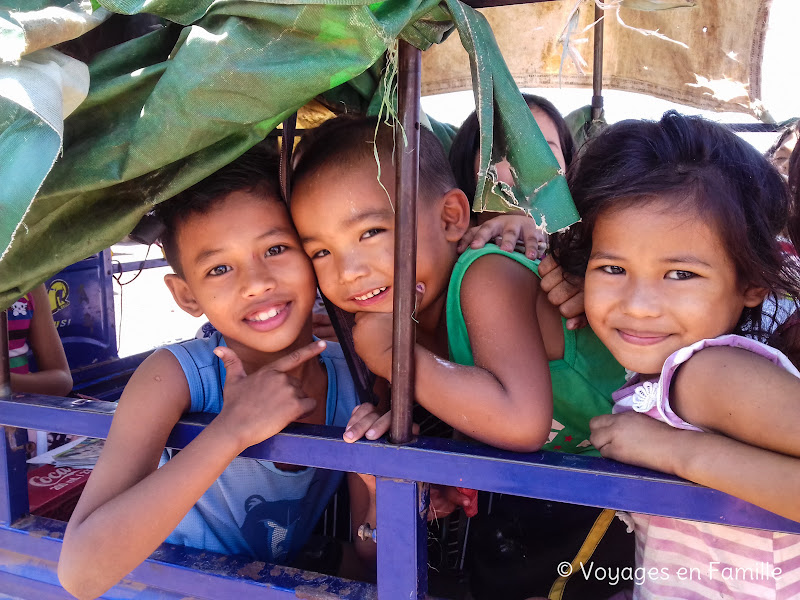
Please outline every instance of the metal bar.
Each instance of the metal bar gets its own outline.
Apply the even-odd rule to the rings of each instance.
[[[373,389],[375,382],[375,375],[370,372],[366,365],[356,352],[352,332],[354,324],[354,315],[336,306],[326,297],[320,293],[343,353],[350,373],[352,377],[356,392],[360,403],[370,403],[375,405],[378,401]]]
[[[778,123],[762,123],[723,123],[722,125],[730,129],[731,131],[739,133],[743,132],[754,133],[776,133],[783,130],[786,127]]]
[[[27,479],[27,470],[25,446],[27,439],[27,430],[18,428],[0,426],[0,480],[0,524],[10,523],[18,519],[29,511]]]
[[[11,393],[10,384],[10,362],[9,343],[8,316],[6,310],[0,310],[0,398],[9,398]]]
[[[376,494],[379,527],[377,536],[378,546],[377,562],[378,570],[378,597],[382,600],[401,600],[422,599],[426,597],[427,589],[427,527],[428,485],[417,482],[378,478]]]
[[[150,259],[142,261],[123,262],[118,262],[115,260],[111,266],[111,271],[116,274],[147,269],[165,267],[169,266],[167,260],[162,258],[163,259]]]
[[[222,554],[163,543],[152,555],[123,580],[103,596],[116,598],[138,596],[180,599],[187,597],[206,600],[225,598],[242,598],[266,600],[303,597],[308,598],[324,598],[335,597],[350,600],[366,600],[375,598],[375,585],[250,560],[244,557]],[[0,527],[0,572],[12,570],[17,574],[55,583],[55,566],[61,550],[61,539],[66,523],[39,517],[28,517],[12,527]],[[4,549],[13,549],[15,561],[5,560]],[[142,589],[143,585],[159,594],[148,594]],[[20,561],[21,556],[26,556],[34,560]]]
[[[416,267],[416,210],[419,169],[419,121],[421,78],[421,51],[403,40],[399,42],[398,108],[400,127],[395,127],[395,144],[397,160],[395,198],[395,223],[393,315],[392,408],[391,439],[396,444],[408,443],[412,438],[412,408],[415,396],[414,389],[415,372],[414,365],[415,323],[413,319],[415,303]]]
[[[595,4],[595,12],[594,16],[596,23],[593,29],[594,34],[593,51],[593,89],[591,118],[596,121],[601,117],[603,106],[602,88],[603,66],[604,18],[602,18],[605,11]]]
[[[9,523],[17,519],[28,510],[25,443],[28,439],[23,440],[23,433],[27,439],[27,432],[13,427],[0,427],[0,475],[0,523]],[[6,310],[0,310],[0,400],[9,400],[11,396],[10,362],[8,316]]]
[[[0,590],[2,590],[3,598],[34,598],[37,600],[74,600],[74,597],[63,589],[57,582],[49,583],[26,577],[17,575],[0,570]],[[20,557],[15,557],[18,561]]]
[[[486,8],[503,6],[507,5],[526,4],[554,1],[555,0],[461,0],[467,5],[473,8]]]
[[[292,159],[295,137],[295,132],[297,120],[297,113],[295,112],[283,122],[281,137],[280,170],[279,177],[281,194],[284,202],[288,205],[289,203],[291,188],[291,180],[293,171],[292,166]]]
[[[462,441],[421,437],[411,444],[398,446],[383,441],[347,443],[342,440],[343,428],[293,424],[282,433],[243,452],[242,456],[336,470],[357,472],[404,480],[416,480],[422,473],[429,482],[571,503],[792,533],[800,533],[800,524],[778,516],[721,492],[693,484],[672,476],[595,457],[549,452],[520,454]],[[71,399],[29,395],[15,395],[14,401],[0,400],[0,424],[99,437],[106,437],[116,403],[111,402],[88,402],[78,407],[70,407]],[[214,415],[189,415],[178,423],[168,441],[168,447],[183,448],[202,431]]]

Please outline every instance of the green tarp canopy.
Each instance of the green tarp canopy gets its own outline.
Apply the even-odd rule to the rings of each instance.
[[[262,140],[286,118],[319,95],[329,105],[370,113],[392,101],[386,79],[398,38],[423,50],[441,41],[455,29],[470,56],[481,129],[481,171],[488,171],[488,179],[479,181],[475,207],[507,211],[507,203],[526,211],[553,232],[578,220],[563,177],[503,61],[484,16],[455,0],[392,0],[370,3],[357,0],[320,0],[300,3],[275,0],[96,0],[80,2],[21,0],[0,5],[0,303],[7,307],[22,294],[61,269],[122,239],[153,206],[200,180]],[[51,48],[62,42],[101,31],[110,13],[153,15],[159,19],[152,31],[98,53],[86,65]],[[507,157],[519,177],[513,190],[495,183],[490,163]]]

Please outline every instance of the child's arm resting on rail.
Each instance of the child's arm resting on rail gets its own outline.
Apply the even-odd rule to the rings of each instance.
[[[94,598],[106,591],[149,556],[170,534],[194,504],[237,455],[246,448],[272,436],[288,424],[313,409],[314,401],[305,397],[298,383],[285,373],[319,353],[325,347],[316,342],[246,377],[238,357],[228,348],[217,349],[226,366],[227,375],[222,412],[188,445],[161,469],[157,468],[162,451],[173,427],[190,406],[188,383],[176,358],[166,350],[155,352],[134,373],[119,402],[104,450],[88,482],[67,528],[58,568],[59,579],[68,591],[79,598]]]
[[[432,413],[468,436],[499,448],[525,452],[538,450],[547,440],[552,424],[552,395],[548,361],[535,310],[539,279],[527,268],[501,255],[487,255],[477,260],[467,272],[462,283],[462,309],[471,342],[475,366],[471,367],[456,364],[437,356],[417,343],[416,350],[416,400]],[[357,351],[374,373],[387,379],[391,377],[391,314],[362,313],[357,315],[353,333]]]
[[[676,429],[641,414],[604,415],[593,419],[591,441],[605,457],[667,472],[735,496],[795,521],[800,521],[800,449],[800,379],[765,359],[741,349],[720,347],[703,349],[680,368],[670,396],[671,407],[682,419],[704,429],[710,433]]]
[[[29,342],[37,363],[38,371],[24,374],[11,373],[11,387],[14,392],[23,393],[32,393],[61,396],[68,394],[72,389],[73,381],[62,343],[52,318],[48,295],[44,285],[40,285],[31,292],[35,307],[29,330]]]

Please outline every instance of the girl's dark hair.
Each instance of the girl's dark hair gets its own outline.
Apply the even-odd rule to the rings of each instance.
[[[582,221],[562,233],[551,236],[551,249],[556,260],[567,273],[583,276],[591,252],[593,227],[599,215],[610,209],[668,197],[677,210],[697,211],[715,226],[734,264],[741,284],[765,288],[777,298],[783,296],[798,297],[800,290],[800,268],[795,260],[787,260],[780,247],[778,236],[785,226],[790,206],[790,195],[782,178],[770,163],[751,146],[723,126],[697,117],[688,117],[669,110],[660,121],[624,121],[611,126],[584,146],[568,174],[569,186]],[[766,340],[770,323],[762,323],[762,306],[744,309],[735,332]],[[646,235],[646,232],[631,232],[631,235]]]
[[[462,124],[452,144],[449,154],[449,160],[458,185],[471,201],[474,197],[477,184],[477,177],[474,165],[479,146],[480,138],[479,124],[477,114],[473,111]],[[566,167],[571,165],[574,155],[574,142],[568,125],[556,107],[548,100],[542,97],[529,94],[522,94],[529,108],[542,110],[554,124],[558,133]]]
[[[797,250],[800,250],[800,143],[798,143],[793,150],[789,160],[788,169],[788,183],[792,199],[792,206],[789,215],[789,222],[787,227],[790,239]]]

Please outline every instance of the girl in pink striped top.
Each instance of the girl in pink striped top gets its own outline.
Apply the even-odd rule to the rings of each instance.
[[[730,494],[800,522],[800,373],[780,351],[767,345],[762,303],[768,295],[800,297],[800,266],[782,254],[777,237],[785,227],[791,200],[783,180],[758,152],[722,126],[669,111],[659,122],[628,121],[614,125],[587,145],[570,177],[570,188],[583,221],[553,241],[554,256],[567,272],[584,275],[586,312],[591,327],[623,366],[633,373],[628,385],[615,394],[615,414],[593,418],[591,442],[605,457],[671,473]],[[800,536],[760,531],[639,514],[625,515],[637,538],[634,598],[695,598],[788,599],[800,596]]]
[[[44,285],[40,285],[20,299],[7,309],[9,328],[9,346],[11,373],[11,388],[13,392],[20,392],[62,396],[70,392],[72,388],[72,378],[63,347],[51,315],[49,299]],[[31,371],[28,364],[28,350],[33,352],[38,367],[35,372]]]

